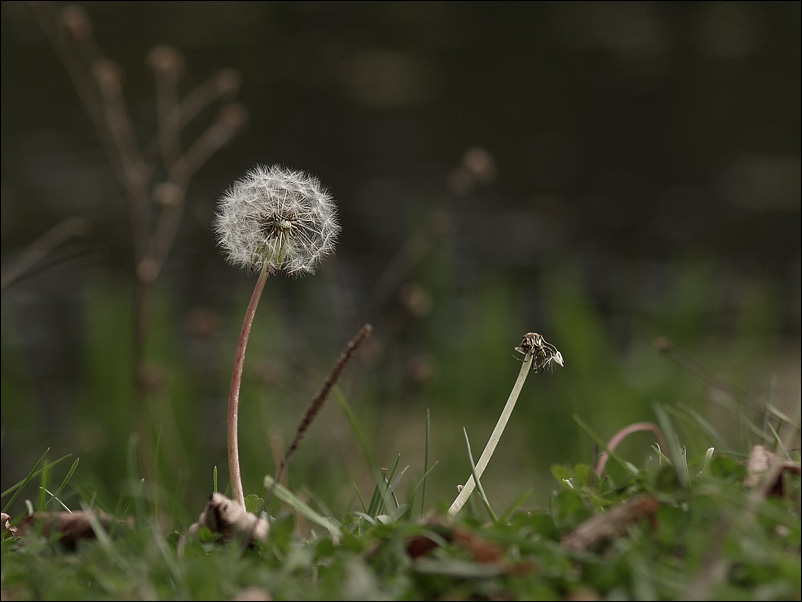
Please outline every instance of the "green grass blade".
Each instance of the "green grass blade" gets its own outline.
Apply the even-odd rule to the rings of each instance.
[[[43,492],[50,496],[50,499],[56,501],[65,511],[70,513],[72,512],[69,507],[60,500],[54,493],[47,489],[44,489]]]
[[[155,445],[154,453],[153,468],[153,505],[154,515],[157,525],[159,522],[159,489],[158,485],[160,444],[163,430],[163,424],[160,426]]]
[[[396,458],[395,462],[392,468],[389,472],[385,469],[381,469],[374,491],[368,513],[375,517],[389,507],[389,501],[391,493],[390,482],[393,480],[400,461],[400,453]],[[384,472],[388,476],[383,476]]]
[[[421,486],[425,486],[425,482],[428,475],[430,473],[439,465],[439,461],[435,461],[428,469],[421,478],[415,485],[414,491],[417,491]]]
[[[137,483],[143,484],[143,480],[139,474],[138,453],[139,439],[137,433],[132,433],[129,438],[127,461],[128,476],[130,484]],[[137,494],[133,499],[135,519],[137,523],[143,523],[145,515],[144,502],[141,496]]]
[[[282,485],[276,482],[274,493],[281,501],[288,505],[294,510],[312,522],[319,525],[327,530],[331,535],[335,543],[338,543],[341,535],[340,530],[340,524],[333,519],[323,516],[319,514]],[[274,478],[270,475],[264,476],[264,486],[269,490],[274,484]]]
[[[669,447],[668,451],[668,455],[677,473],[677,475],[682,485],[687,487],[690,481],[684,448],[680,447],[678,436],[667,412],[662,404],[656,403],[653,406],[657,421],[666,439],[666,443]]]
[[[134,490],[134,492],[128,500],[124,507],[119,510],[121,511],[114,513],[121,519],[127,516],[136,500],[141,498],[143,489],[144,489],[145,480],[143,477],[139,482]]]
[[[64,455],[60,458],[41,467],[40,466],[45,460],[51,448],[48,448],[42,455],[25,478],[10,487],[0,495],[0,498],[5,497],[13,492],[13,495],[3,508],[3,512],[6,512],[31,480],[40,474],[42,470],[55,466],[71,456],[71,454]]]
[[[425,516],[425,504],[426,482],[426,478],[429,472],[428,464],[429,460],[430,434],[430,411],[427,407],[426,418],[425,445],[424,464],[424,473],[422,478],[421,497],[421,517]]]
[[[508,520],[517,509],[534,493],[534,489],[530,489],[514,501],[501,517],[500,516],[499,522],[504,523]]]
[[[477,472],[473,457],[468,435],[464,426],[463,428],[471,470],[471,471],[478,494],[485,507],[494,523],[498,523],[498,518],[493,510],[485,493]]]
[[[368,509],[361,494],[358,487],[355,482],[353,484],[363,510],[363,512],[367,513]]]
[[[68,472],[55,492],[53,497],[58,497],[61,493],[66,487],[69,482],[77,469],[79,462],[80,458],[76,458],[76,459],[71,466]]]
[[[388,487],[387,494],[392,497],[393,500],[396,505],[396,509],[400,507],[400,504],[395,494],[395,490],[398,484],[403,476],[409,468],[408,464],[394,480]]]
[[[40,473],[40,483],[38,493],[38,509],[41,511],[46,511],[47,495],[46,493],[48,484],[48,479],[51,469],[52,468],[46,465]]]
[[[336,386],[331,390],[334,396],[346,416],[353,431],[356,437],[360,448],[371,471],[375,471],[377,465],[369,444],[367,435],[365,430],[359,421],[339,388]]]

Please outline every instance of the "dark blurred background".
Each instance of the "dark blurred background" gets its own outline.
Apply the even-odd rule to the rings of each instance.
[[[240,76],[234,100],[247,110],[247,126],[207,160],[188,184],[185,213],[164,269],[156,281],[146,356],[154,384],[144,405],[131,390],[132,241],[127,204],[88,114],[37,14],[57,16],[67,3],[2,2],[2,252],[4,276],[47,229],[74,217],[82,227],[6,286],[2,294],[2,490],[24,477],[45,449],[82,458],[77,479],[119,495],[135,415],[143,415],[165,465],[154,476],[195,512],[195,491],[209,491],[213,464],[225,485],[225,400],[238,330],[255,277],[225,265],[209,226],[217,196],[256,163],[277,163],[317,175],[337,200],[343,230],[337,253],[313,278],[270,280],[257,316],[246,374],[242,430],[247,491],[255,492],[341,348],[366,320],[375,324],[375,335],[343,377],[342,392],[366,431],[375,465],[409,464],[412,484],[422,475],[427,409],[431,415],[431,504],[449,501],[468,472],[461,426],[467,426],[477,458],[519,371],[512,352],[526,331],[539,331],[563,352],[567,366],[552,375],[532,375],[487,476],[500,506],[534,485],[539,504],[549,497],[544,484],[551,463],[591,462],[592,441],[571,418],[576,413],[605,439],[632,420],[654,420],[651,403],[687,404],[707,417],[733,449],[749,436],[733,405],[721,404],[722,390],[654,351],[653,339],[666,335],[716,377],[730,382],[749,419],[758,421],[766,401],[791,411],[799,405],[800,261],[800,4],[796,2],[535,2],[82,2],[100,51],[117,64],[134,131],[143,147],[156,131],[154,76],[147,55],[157,45],[169,45],[184,57],[179,92],[185,95],[222,68]],[[369,496],[371,461],[334,399],[290,466],[290,485],[338,492],[323,496],[339,511],[356,508],[353,484]],[[187,146],[215,116],[212,106],[184,131]]]

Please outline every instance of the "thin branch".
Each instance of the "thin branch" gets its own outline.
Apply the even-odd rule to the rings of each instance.
[[[4,290],[11,284],[23,275],[33,269],[34,266],[45,258],[57,247],[71,238],[86,236],[89,230],[88,222],[82,218],[72,217],[61,222],[47,231],[31,244],[3,271],[0,280],[0,290]]]

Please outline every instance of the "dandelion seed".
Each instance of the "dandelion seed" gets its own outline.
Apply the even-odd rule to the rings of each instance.
[[[318,179],[305,173],[276,166],[257,166],[225,192],[219,201],[219,208],[214,220],[214,230],[230,264],[260,272],[267,269],[270,273],[284,272],[291,275],[301,275],[314,272],[321,260],[332,253],[340,231],[333,199],[322,187]]]

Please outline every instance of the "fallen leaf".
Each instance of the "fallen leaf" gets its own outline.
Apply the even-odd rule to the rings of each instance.
[[[229,539],[233,534],[244,535],[251,541],[266,541],[270,524],[265,520],[258,518],[252,513],[248,512],[236,502],[215,491],[211,496],[209,501],[200,515],[199,520],[190,527],[189,532],[191,536],[203,527],[207,527],[213,532],[222,534],[225,539]]]
[[[89,518],[95,518],[106,531],[110,531],[115,526],[132,526],[134,520],[121,521],[106,513],[98,510],[87,512],[81,511],[52,513],[40,512],[25,516],[18,524],[11,526],[7,514],[2,517],[3,524],[10,534],[16,537],[23,538],[33,533],[40,533],[48,538],[51,534],[59,534],[58,541],[70,550],[75,550],[79,539],[96,539],[96,533]]]
[[[770,469],[775,462],[779,463],[779,468],[776,472],[776,476],[772,473],[773,483],[767,483],[766,493],[783,498],[784,492],[783,475],[786,473],[800,475],[802,471],[800,464],[780,457],[778,454],[761,445],[754,445],[751,451],[747,466],[748,475],[744,481],[744,486],[753,487],[757,485],[763,477]]]

